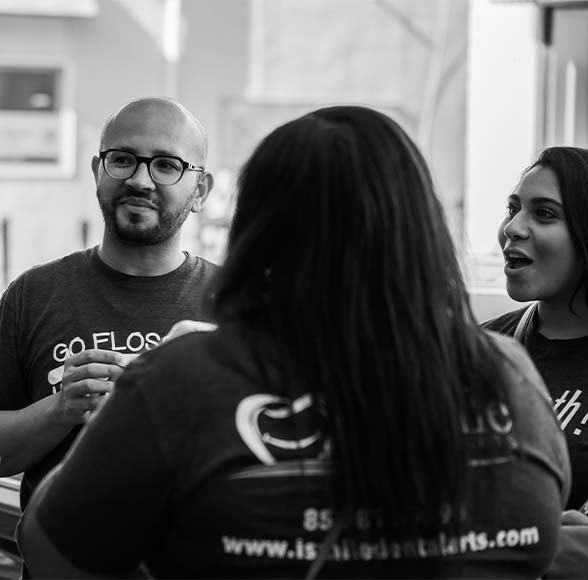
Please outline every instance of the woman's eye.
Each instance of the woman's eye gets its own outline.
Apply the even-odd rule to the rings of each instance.
[[[537,216],[542,219],[551,219],[557,217],[555,213],[551,210],[547,208],[538,208],[536,211]]]
[[[519,207],[511,203],[510,203],[506,206],[507,214],[507,215],[511,217],[515,215],[519,211]]]

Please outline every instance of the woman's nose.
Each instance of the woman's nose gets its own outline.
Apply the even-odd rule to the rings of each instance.
[[[513,239],[520,238],[525,239],[529,234],[528,224],[523,212],[519,212],[502,223],[502,231],[505,237],[511,240]]]

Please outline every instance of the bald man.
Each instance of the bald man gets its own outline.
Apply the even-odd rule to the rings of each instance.
[[[180,231],[190,212],[199,212],[214,183],[211,175],[206,172],[207,136],[202,124],[181,104],[168,98],[145,98],[131,101],[109,117],[102,131],[99,154],[92,159],[98,201],[105,223],[102,244],[27,270],[10,284],[0,303],[0,477],[25,472],[21,488],[22,509],[42,477],[63,458],[84,422],[96,411],[131,357],[156,346],[174,324],[185,319],[208,321],[204,288],[217,267],[201,258],[189,255],[180,248]]]

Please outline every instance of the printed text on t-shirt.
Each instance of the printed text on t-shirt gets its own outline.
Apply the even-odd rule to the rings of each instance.
[[[563,430],[567,428],[576,414],[580,409],[582,405],[580,399],[584,391],[576,389],[573,395],[570,390],[565,390],[558,398],[554,400],[554,409],[557,413],[557,417]],[[579,422],[575,421],[572,433],[577,436],[582,433],[581,427],[588,423],[588,413],[585,413]]]

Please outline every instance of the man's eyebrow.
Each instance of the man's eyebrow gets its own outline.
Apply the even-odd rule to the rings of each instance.
[[[152,156],[163,156],[176,157],[181,158],[181,156],[174,152],[172,152],[168,150],[159,149],[152,152]]]
[[[150,157],[157,156],[162,156],[182,158],[181,156],[174,152],[167,150],[161,149],[157,149],[151,153]],[[137,152],[139,148],[125,145],[118,145],[115,149],[132,153],[139,155]]]

